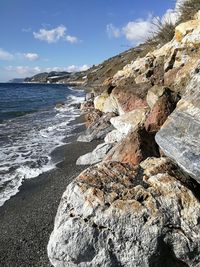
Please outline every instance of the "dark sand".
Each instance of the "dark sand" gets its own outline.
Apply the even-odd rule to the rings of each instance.
[[[53,156],[59,158],[64,158],[64,161],[58,164],[56,169],[41,175],[37,178],[26,180],[20,188],[20,192],[5,203],[0,209],[0,267],[24,267],[35,266],[33,267],[51,266],[48,260],[46,249],[50,234],[53,229],[54,220],[61,197],[66,187],[85,167],[76,166],[75,163],[76,159],[81,155],[90,151],[97,145],[97,142],[87,143],[80,143],[72,140],[72,143],[59,148],[54,151]]]

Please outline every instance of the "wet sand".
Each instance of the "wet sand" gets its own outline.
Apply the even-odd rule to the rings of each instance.
[[[51,266],[48,260],[46,249],[50,234],[53,229],[54,220],[61,197],[66,187],[85,167],[77,166],[75,164],[77,157],[90,151],[96,146],[98,142],[86,143],[81,143],[74,141],[76,137],[73,137],[70,144],[60,147],[53,152],[53,157],[58,158],[64,158],[64,160],[58,164],[56,169],[40,175],[38,178],[31,179],[24,182],[20,189],[20,192],[7,201],[0,209],[0,267],[27,267],[32,266],[36,267]],[[76,131],[80,132],[84,128],[80,127]]]

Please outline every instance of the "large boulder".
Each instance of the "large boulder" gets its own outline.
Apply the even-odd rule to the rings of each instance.
[[[94,105],[95,109],[97,109],[101,111],[103,111],[105,102],[109,96],[106,92],[104,92],[100,95],[95,97],[94,101]]]
[[[170,90],[166,89],[164,93],[157,101],[151,110],[147,117],[147,119],[144,124],[147,131],[152,132],[157,132],[164,123],[168,117],[175,108],[176,106],[176,101],[175,97],[173,97],[172,93]]]
[[[164,153],[173,159],[187,172],[192,176],[200,183],[200,72],[200,67],[195,70],[195,71],[191,80],[187,87],[186,92],[182,99],[178,103],[177,107],[174,111],[169,117],[161,129],[156,136],[156,140],[158,144],[161,148]]]
[[[76,165],[91,165],[100,162],[106,155],[112,147],[112,145],[107,143],[103,143],[103,144],[98,145],[93,151],[79,157],[76,162]]]
[[[146,118],[147,110],[147,109],[142,108],[144,109],[135,109],[135,110],[124,114],[120,116],[113,117],[110,121],[113,126],[120,132],[123,134],[127,134],[131,131],[135,130],[138,126],[143,124],[144,123]]]
[[[111,94],[115,99],[117,102],[118,109],[118,113],[121,115],[128,112],[135,110],[136,109],[149,107],[146,101],[146,97],[148,90],[151,86],[150,84],[140,84],[136,85],[134,79],[130,78],[127,79],[124,79],[122,83],[118,86],[114,88]]]
[[[103,114],[100,110],[92,109],[90,111],[85,114],[85,124],[88,129],[90,127],[100,119],[100,116],[101,118]]]
[[[103,163],[90,167],[80,174],[67,188],[62,197],[55,220],[55,225],[48,244],[48,255],[53,267],[89,267],[100,266],[115,267],[120,266],[133,267],[158,267],[162,266],[185,267],[189,266],[198,267],[200,260],[200,205],[193,192],[176,179],[175,175],[171,174],[167,159],[161,158],[159,159],[148,159],[138,167],[132,167],[128,164],[124,164],[116,162]]]
[[[122,81],[120,80],[126,79],[132,77],[136,78],[137,77],[142,75],[143,79],[142,78],[142,82],[146,82],[148,81],[147,78],[149,70],[151,69],[155,58],[152,54],[148,54],[148,55],[142,58],[139,58],[129,64],[125,65],[123,69],[119,71],[114,75],[112,83],[116,85],[117,85]]]
[[[199,43],[200,41],[200,37],[198,37],[198,36],[200,32],[200,20],[196,19],[197,20],[192,20],[179,24],[175,29],[175,37],[178,42],[183,42],[181,43],[187,44],[191,43],[192,44]]]
[[[117,116],[113,113],[107,113],[100,117],[100,119],[92,124],[85,132],[85,133],[80,135],[77,140],[80,142],[90,142],[94,140],[103,139],[104,139],[107,134],[108,133],[113,130],[113,126],[111,125],[110,120],[112,117]]]
[[[102,109],[104,113],[107,113],[112,112],[117,114],[118,112],[118,104],[115,98],[115,96],[114,98],[112,94],[105,100],[104,104],[103,109]]]
[[[127,134],[121,133],[121,132],[117,130],[112,130],[114,131],[109,132],[104,139],[105,143],[116,143],[121,141],[126,135]]]
[[[155,142],[153,134],[149,134],[142,128],[138,128],[134,131],[129,133],[121,142],[117,144],[109,151],[104,160],[107,161],[116,161],[124,163],[129,163],[133,165],[138,165],[141,161],[150,156],[159,156],[158,146]]]
[[[148,90],[148,91],[147,95],[146,100],[150,108],[154,108],[153,107],[161,96],[163,95],[166,89],[164,86],[154,85],[156,86],[154,86]]]

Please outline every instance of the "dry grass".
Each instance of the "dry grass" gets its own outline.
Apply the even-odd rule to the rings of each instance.
[[[158,19],[154,19],[152,26],[154,29],[153,33],[152,31],[152,36],[147,39],[146,42],[149,46],[154,46],[163,45],[168,42],[172,40],[174,36],[175,30],[175,25],[170,22],[167,21],[163,23],[162,21]]]
[[[179,18],[175,24],[171,23],[170,21],[162,22],[162,21],[158,19],[154,19],[152,25],[154,29],[151,36],[146,40],[146,44],[150,47],[154,47],[159,45],[163,45],[172,40],[174,36],[175,28],[180,23],[188,21],[194,18],[194,16],[200,9],[200,0],[187,0],[178,6],[178,12]]]
[[[200,0],[188,0],[179,5],[179,9],[180,15],[178,22],[178,24],[182,22],[185,22],[189,20],[193,19],[194,15],[200,10]]]

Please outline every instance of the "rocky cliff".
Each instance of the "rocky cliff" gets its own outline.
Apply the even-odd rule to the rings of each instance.
[[[200,11],[192,20],[176,26],[174,39],[163,46],[145,54],[145,49],[132,50],[131,60],[124,60],[125,53],[119,69],[114,68],[114,62],[110,70],[106,69],[109,64],[89,74],[87,80],[88,89],[94,83],[93,94],[87,95],[87,101],[81,105],[82,110],[85,114],[88,128],[86,132],[78,138],[79,142],[89,142],[95,139],[99,139],[103,142],[92,152],[82,156],[77,160],[77,164],[90,165],[67,188],[62,197],[55,220],[55,225],[48,244],[48,255],[53,266],[103,266],[158,267],[163,266],[176,267],[200,267],[200,134],[200,63],[199,59],[200,51]],[[98,75],[102,78],[97,80]]]

